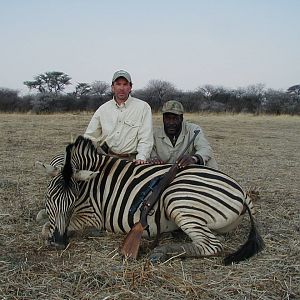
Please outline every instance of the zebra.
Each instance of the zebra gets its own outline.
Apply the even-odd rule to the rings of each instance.
[[[69,233],[87,227],[92,227],[116,233],[127,233],[139,219],[140,215],[139,210],[131,212],[133,206],[142,192],[154,178],[164,175],[170,168],[171,164],[155,165],[136,165],[132,162],[98,153],[91,140],[79,136],[74,143],[69,144],[66,148],[65,154],[54,157],[49,164],[36,162],[37,166],[42,168],[51,178],[46,193],[45,206],[49,221],[44,227],[43,231],[48,245],[65,249],[69,240]],[[231,264],[247,259],[263,250],[265,244],[257,230],[253,216],[255,212],[252,200],[236,181],[224,173],[204,166],[190,165],[179,170],[175,178],[163,192],[159,201],[154,205],[154,213],[148,216],[148,227],[142,235],[149,238],[155,237],[158,233],[171,232],[180,228],[192,241],[157,246],[150,255],[151,260],[165,261],[170,255],[180,255],[184,257],[197,257],[214,256],[222,254],[224,248],[215,234],[231,232],[241,221],[246,211],[250,217],[251,227],[247,242],[234,253],[225,257],[224,264]]]

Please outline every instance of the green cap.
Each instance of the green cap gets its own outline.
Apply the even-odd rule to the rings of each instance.
[[[116,71],[113,76],[112,81],[113,82],[117,80],[118,78],[123,77],[130,83],[132,83],[130,74],[127,71],[123,70],[118,70],[120,71]]]
[[[182,115],[184,113],[184,109],[182,104],[181,103],[177,101],[172,100],[167,102],[163,105],[162,112],[163,113],[171,113],[179,115]]]

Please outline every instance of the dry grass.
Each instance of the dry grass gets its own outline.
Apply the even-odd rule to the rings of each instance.
[[[122,236],[109,234],[92,238],[83,233],[73,238],[68,248],[63,251],[51,251],[45,247],[41,238],[41,226],[35,222],[35,216],[43,206],[43,199],[47,181],[33,166],[35,159],[48,162],[52,156],[61,152],[69,141],[72,133],[75,137],[83,132],[90,119],[91,114],[45,115],[33,115],[1,114],[1,162],[0,185],[0,299],[219,299],[300,299],[300,263],[299,242],[300,224],[299,220],[300,136],[300,118],[287,116],[273,117],[269,116],[227,115],[187,115],[187,118],[201,124],[214,149],[221,169],[234,177],[246,188],[259,188],[261,198],[256,202],[259,227],[266,244],[265,251],[246,262],[231,266],[223,266],[221,257],[201,259],[172,259],[162,265],[150,265],[147,260],[147,250],[141,260],[133,262],[123,262],[115,250],[122,240]],[[236,233],[226,236],[224,242],[225,250],[230,252],[243,242],[248,231],[248,221],[244,221]],[[155,122],[161,122],[160,116],[155,116]],[[165,237],[163,242],[167,242],[170,238]]]

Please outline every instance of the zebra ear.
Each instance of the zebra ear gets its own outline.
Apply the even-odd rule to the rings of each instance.
[[[77,181],[87,181],[92,179],[96,177],[99,173],[99,171],[93,172],[95,171],[79,170],[81,171],[76,171],[74,175],[74,179]]]
[[[61,168],[53,166],[49,164],[45,164],[39,161],[36,161],[35,163],[35,167],[39,168],[45,171],[47,175],[52,176],[50,177],[54,177],[58,175],[61,170]]]

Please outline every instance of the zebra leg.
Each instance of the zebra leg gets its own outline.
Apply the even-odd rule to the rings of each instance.
[[[221,228],[219,228],[215,230],[216,232],[221,234],[226,233],[228,233],[234,231],[240,224],[243,219],[243,215],[240,216],[234,221],[228,225]]]
[[[49,219],[45,209],[41,209],[38,213],[36,217],[36,222],[40,224],[45,224]]]
[[[102,237],[106,235],[106,232],[98,228],[92,227],[85,227],[83,231],[83,235],[87,237]]]
[[[206,225],[194,224],[193,222],[193,228],[191,223],[187,223],[181,227],[186,234],[191,238],[192,242],[186,243],[167,244],[159,246],[155,248],[150,256],[150,260],[153,262],[162,262],[169,258],[173,256],[188,257],[196,257],[215,256],[221,253],[223,249],[221,243]],[[189,224],[191,226],[186,226]]]
[[[46,239],[50,237],[50,222],[47,222],[43,225],[42,230],[42,237]]]
[[[36,222],[40,224],[41,225],[43,225],[42,230],[42,237],[46,239],[50,236],[50,225],[48,216],[45,209],[41,209],[38,213],[36,217]]]

